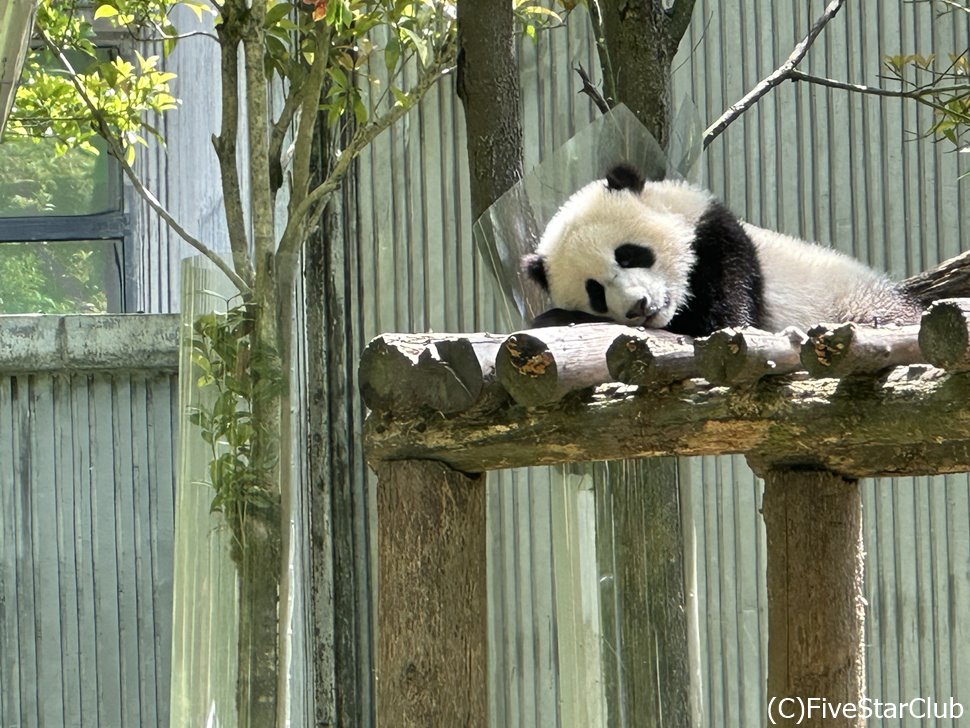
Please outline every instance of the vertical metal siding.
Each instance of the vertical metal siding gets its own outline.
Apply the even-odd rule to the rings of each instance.
[[[915,138],[931,117],[906,101],[865,97],[788,82],[774,90],[711,145],[706,156],[708,186],[750,221],[838,247],[898,277],[914,273],[960,252],[967,225],[968,188],[956,181],[965,165],[946,146]],[[867,634],[869,694],[883,699],[901,701],[928,694],[967,700],[968,659],[957,649],[970,629],[966,615],[970,586],[967,476],[863,482],[867,572]],[[765,706],[764,675],[752,673],[752,665],[765,664],[764,527],[757,510],[761,489],[740,458],[705,459],[684,466],[693,471],[692,498],[698,544],[699,613],[708,617],[702,627],[702,654],[706,662],[701,688],[707,725],[722,725],[743,714],[742,724],[758,723]],[[705,119],[711,119],[784,60],[826,3],[733,3],[699,1],[690,34],[699,51],[681,54],[685,63],[676,74],[675,87],[692,95]],[[937,18],[922,4],[867,1],[847,4],[820,37],[801,66],[810,73],[877,86],[883,55],[903,52],[960,51],[966,47],[967,23]],[[889,720],[884,725],[910,725],[915,723]]]
[[[10,374],[0,376],[0,688],[0,725],[92,726],[159,725],[167,723],[171,628],[171,536],[173,513],[173,409],[175,402],[175,374],[137,372]]]
[[[173,504],[171,495],[174,383],[169,376],[19,375],[0,379],[0,716],[5,723],[68,725],[151,725],[167,721]],[[783,84],[727,131],[706,153],[706,184],[754,223],[831,243],[900,276],[959,252],[968,231],[966,190],[957,185],[961,156],[911,137],[926,117],[905,102],[856,97],[801,85]],[[346,292],[350,363],[371,336],[390,330],[509,329],[470,236],[462,111],[447,80],[404,122],[380,137],[362,160],[356,210],[347,210],[354,242],[339,283]],[[865,483],[870,694],[890,700],[965,690],[970,666],[957,647],[966,641],[970,580],[970,487],[965,476]],[[703,725],[758,724],[764,711],[764,676],[752,666],[764,663],[764,542],[759,485],[739,458],[690,460],[682,463],[696,538]],[[492,723],[504,727],[556,726],[563,719],[556,623],[555,536],[565,521],[549,492],[559,476],[538,469],[503,474],[491,480],[489,491]],[[675,95],[688,94],[709,121],[785,58],[825,3],[733,3],[699,0],[675,78]],[[807,71],[875,84],[881,54],[964,44],[967,30],[948,31],[919,4],[866,1],[848,6],[828,27],[804,63]],[[527,168],[571,137],[594,114],[570,68],[598,66],[579,10],[568,25],[521,47]],[[208,143],[217,95],[186,104],[171,120],[169,146],[148,158],[146,169],[169,208],[198,221],[201,238],[214,244],[224,236],[219,219],[218,174]],[[143,308],[150,311],[174,309],[180,243],[154,221],[143,247]],[[365,573],[373,505],[362,454],[353,450],[349,491],[361,520],[353,536]],[[354,436],[364,413],[355,397],[338,423]],[[183,62],[182,83],[219,62],[212,56]],[[366,606],[373,578],[359,583],[357,603]],[[347,391],[357,391],[351,370]],[[201,157],[213,162],[200,172]]]

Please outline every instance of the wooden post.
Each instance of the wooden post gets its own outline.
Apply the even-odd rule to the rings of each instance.
[[[467,476],[434,461],[402,461],[378,463],[378,549],[379,569],[378,602],[377,715],[379,728],[424,728],[430,726],[488,727],[485,507],[485,476]]]
[[[766,474],[763,512],[767,535],[768,646],[768,668],[767,691],[770,716],[777,725],[800,725],[818,728],[862,727],[866,722],[845,712],[822,714],[825,705],[859,704],[865,693],[863,568],[864,554],[861,531],[861,497],[857,482],[826,471],[769,470]]]
[[[616,676],[620,706],[611,706],[610,725],[629,725],[644,728],[687,728],[691,725],[687,614],[684,572],[684,543],[680,505],[677,462],[673,457],[610,463],[611,505],[613,523],[612,542],[604,548],[615,548],[618,623],[616,627],[621,666]]]

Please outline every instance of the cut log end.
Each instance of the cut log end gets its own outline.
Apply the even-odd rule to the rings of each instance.
[[[919,346],[927,361],[936,366],[950,370],[970,370],[970,301],[963,299],[947,299],[933,303],[923,316],[919,336]]]
[[[497,379],[517,402],[528,405],[541,403],[555,399],[558,382],[558,366],[553,353],[547,343],[540,338],[523,332],[519,332],[508,337],[498,350],[495,367]]]

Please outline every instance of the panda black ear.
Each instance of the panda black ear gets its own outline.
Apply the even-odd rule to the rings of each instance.
[[[542,286],[542,288],[548,291],[548,281],[544,256],[537,254],[529,254],[522,257],[522,268],[532,280]]]
[[[620,163],[611,167],[608,171],[606,177],[608,189],[612,191],[618,191],[628,189],[638,194],[642,192],[645,184],[645,179],[638,169],[627,163]]]

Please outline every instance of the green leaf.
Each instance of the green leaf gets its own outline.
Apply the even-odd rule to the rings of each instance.
[[[289,15],[293,9],[293,5],[288,2],[281,2],[270,8],[266,13],[264,27],[269,27],[275,25],[281,20]]]
[[[401,44],[397,37],[392,35],[388,40],[387,44],[384,50],[384,61],[388,74],[392,75],[397,67],[401,57]]]
[[[119,13],[118,9],[110,5],[102,4],[96,10],[94,14],[94,19],[111,18],[117,16]]]

